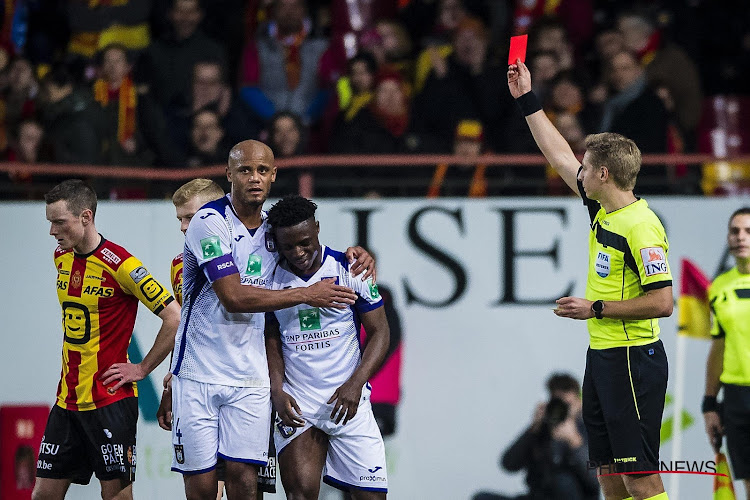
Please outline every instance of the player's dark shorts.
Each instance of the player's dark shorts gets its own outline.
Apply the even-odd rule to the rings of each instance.
[[[275,413],[273,413],[271,420],[271,431],[269,437],[268,462],[266,466],[259,467],[257,485],[258,483],[258,491],[275,494],[276,492],[276,484],[277,458],[274,440],[273,439],[273,425],[275,421]],[[216,466],[218,481],[225,481],[226,473],[226,462],[223,458],[219,457]]]
[[[614,465],[598,473],[619,472],[658,471],[661,420],[664,408],[668,374],[668,364],[662,341],[642,346],[620,347],[600,350],[588,349],[583,386],[583,417],[588,435],[589,458],[593,466]]]
[[[136,397],[129,397],[98,409],[86,411],[77,411],[67,410],[55,405],[50,412],[37,463],[37,477],[56,479],[68,479],[77,484],[88,484],[93,472],[100,481],[118,479],[123,479],[131,482],[135,480],[136,460],[136,431],[138,415],[138,403]]]
[[[735,479],[750,479],[750,387],[724,384],[723,388],[724,392],[723,407],[723,423],[731,464]]]

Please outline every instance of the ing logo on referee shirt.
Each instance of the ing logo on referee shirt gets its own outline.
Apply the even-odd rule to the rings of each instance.
[[[320,313],[318,308],[314,308],[312,309],[302,309],[298,311],[299,321],[301,331],[317,330],[321,329],[320,317]]]

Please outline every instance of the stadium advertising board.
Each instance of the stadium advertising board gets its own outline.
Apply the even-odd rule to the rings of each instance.
[[[366,246],[378,257],[378,281],[390,286],[404,326],[404,359],[401,402],[396,436],[388,440],[390,499],[463,499],[482,489],[511,493],[523,491],[523,474],[509,474],[497,469],[498,455],[529,423],[536,403],[545,398],[544,381],[551,372],[564,369],[582,378],[587,340],[585,323],[558,318],[551,311],[554,299],[567,294],[583,296],[587,263],[588,214],[577,198],[565,198],[464,200],[338,200],[320,202],[321,242],[341,250],[354,243]],[[52,403],[60,371],[60,309],[55,292],[54,247],[41,203],[5,203],[0,227],[8,239],[0,251],[5,265],[1,295],[5,344],[0,369],[4,383],[0,402]],[[731,199],[653,198],[649,204],[664,221],[670,241],[669,261],[677,285],[680,257],[690,257],[711,277],[727,262],[725,240],[727,216],[747,200]],[[168,285],[170,260],[181,250],[183,239],[170,202],[100,202],[96,226],[106,236],[139,257],[158,280]],[[169,434],[156,426],[154,412],[166,363],[141,385],[141,417],[138,438],[136,496],[175,498],[182,494],[182,478],[168,471],[172,452]],[[700,411],[707,342],[689,340],[688,347],[682,456],[673,458],[668,434],[662,446],[662,461],[714,459],[705,439]],[[141,307],[134,341],[141,356],[150,348],[160,322]],[[711,478],[685,477],[680,499],[707,498],[711,490]],[[674,352],[677,315],[661,322],[663,339],[669,355]],[[97,486],[76,487],[75,498],[99,498]],[[669,405],[664,420],[672,418]]]

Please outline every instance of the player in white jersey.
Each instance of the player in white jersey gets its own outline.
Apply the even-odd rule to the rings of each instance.
[[[227,169],[227,178],[232,183],[230,195],[202,207],[192,219],[186,233],[183,274],[183,308],[172,361],[173,470],[183,473],[187,498],[216,498],[216,456],[226,459],[226,488],[228,498],[256,499],[257,466],[266,464],[270,423],[269,379],[263,338],[264,312],[301,304],[317,307],[346,308],[356,297],[349,288],[324,281],[315,287],[275,291],[266,289],[277,261],[277,257],[262,208],[276,174],[271,149],[257,141],[243,141],[231,149]],[[360,249],[350,249],[351,253],[358,253],[372,269],[372,258]]]
[[[325,482],[350,493],[355,500],[386,499],[387,479],[384,444],[369,401],[370,388],[367,381],[383,363],[389,342],[389,328],[377,286],[371,280],[363,281],[353,278],[344,254],[321,245],[318,238],[319,226],[314,216],[316,204],[297,195],[282,199],[272,207],[268,215],[282,259],[275,271],[272,286],[274,290],[311,286],[328,279],[353,288],[358,297],[356,303],[345,309],[300,305],[266,314],[266,339],[273,403],[278,415],[274,434],[282,483],[289,500],[318,499],[321,473]],[[359,342],[360,321],[368,332],[367,343],[362,353]]]

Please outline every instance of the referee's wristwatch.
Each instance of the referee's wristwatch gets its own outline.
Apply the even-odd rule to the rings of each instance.
[[[597,320],[598,319],[603,319],[603,315],[604,303],[602,300],[597,300],[592,303],[592,304],[591,308]]]

